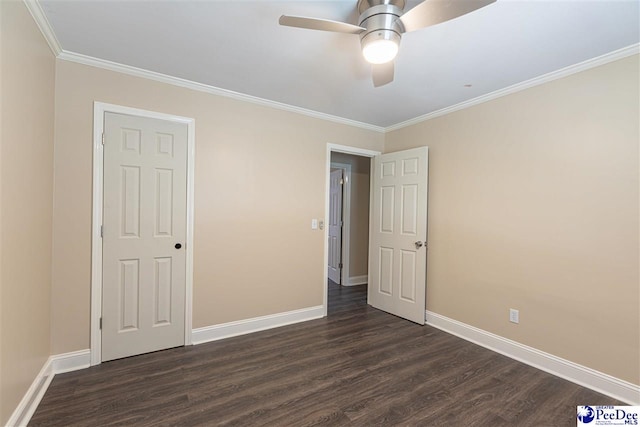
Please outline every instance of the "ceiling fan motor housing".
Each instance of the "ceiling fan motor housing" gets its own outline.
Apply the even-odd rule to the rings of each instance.
[[[372,7],[380,5],[392,5],[397,7],[401,10],[403,10],[405,6],[405,0],[358,0],[357,6],[359,15],[364,13],[364,12]]]
[[[389,1],[359,0],[358,5],[358,9],[360,13],[359,22],[360,26],[367,29],[360,34],[361,43],[363,47],[369,43],[376,40],[390,40],[399,45],[401,37],[402,29],[399,27],[397,19],[402,15],[404,6],[404,0]]]

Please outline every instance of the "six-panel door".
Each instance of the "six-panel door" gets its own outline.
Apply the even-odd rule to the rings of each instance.
[[[102,354],[103,361],[184,345],[186,262],[185,252],[186,220],[187,124],[114,113],[105,113],[104,167]]]
[[[376,156],[374,162],[372,190],[370,247],[369,252],[369,280],[368,297],[370,305],[393,314],[421,324],[425,322],[427,212],[428,156],[427,146],[414,149]]]

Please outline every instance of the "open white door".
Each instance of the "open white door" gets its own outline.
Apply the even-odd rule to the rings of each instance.
[[[187,124],[109,112],[104,115],[104,167],[102,304],[102,361],[184,345],[185,341],[185,314],[186,258],[185,254],[187,191]]]
[[[371,227],[369,249],[369,274],[368,303],[374,307],[420,324],[425,324],[426,262],[428,162],[428,147],[419,148],[375,156],[372,175]]]
[[[341,279],[342,259],[341,255],[342,245],[342,210],[343,194],[342,190],[343,186],[343,172],[342,169],[331,172],[330,177],[330,205],[328,227],[328,278],[337,284],[341,284]]]

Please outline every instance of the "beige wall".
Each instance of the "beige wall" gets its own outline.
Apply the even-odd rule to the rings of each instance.
[[[23,2],[0,1],[1,76],[0,173],[0,426],[5,424],[50,354],[50,299],[51,265],[53,149],[54,87],[55,62],[54,57]]]
[[[52,301],[52,354],[89,348],[92,124],[93,101],[99,101],[196,118],[194,293],[194,328],[320,305],[323,300],[323,232],[310,229],[310,219],[324,216],[326,143],[335,143],[382,151],[382,134],[108,71],[58,60],[56,82],[54,250]]]
[[[427,293],[427,309],[640,385],[639,184],[639,56],[635,56],[387,134],[385,150],[390,152],[427,144],[430,152],[429,237]],[[508,308],[520,309],[520,325],[508,323]]]
[[[89,348],[92,115],[94,100],[196,118],[196,158],[194,328],[322,304],[324,233],[310,230],[309,219],[324,216],[326,142],[390,152],[422,145],[430,146],[429,259],[427,297],[428,309],[640,385],[639,250],[639,117],[638,55],[385,135],[68,62],[55,60],[22,2],[0,1],[1,37],[0,228],[0,424],[5,423],[49,355]],[[520,309],[521,323],[515,326],[506,320],[509,307]],[[367,252],[352,247],[353,256]]]
[[[371,159],[366,157],[350,155],[343,153],[332,153],[331,161],[351,165],[351,193],[350,216],[350,230],[349,265],[348,277],[354,277],[368,275],[368,247],[369,225],[369,199],[370,167]]]

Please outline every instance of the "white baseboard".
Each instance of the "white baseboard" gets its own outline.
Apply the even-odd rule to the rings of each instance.
[[[192,336],[192,341],[194,345],[264,330],[323,317],[324,313],[322,305],[313,307],[259,317],[237,321],[216,325],[194,329]]]
[[[90,355],[89,349],[79,351],[51,356],[47,360],[7,422],[6,426],[11,427],[18,427],[26,426],[29,422],[55,375],[61,373],[68,372],[89,367]]]
[[[90,349],[78,351],[51,356],[52,368],[53,373],[56,374],[64,373],[87,368],[90,367]]]
[[[9,427],[26,426],[31,418],[54,376],[51,367],[51,357],[49,357],[35,378],[20,402],[5,425]]]
[[[90,367],[90,349],[50,356],[8,421],[7,426],[11,427],[26,426],[31,418],[53,378],[55,374],[73,371]],[[316,306],[292,311],[201,328],[194,329],[192,333],[192,341],[194,345],[273,328],[323,317],[324,311],[322,306]]]
[[[536,349],[432,312],[426,311],[426,320],[429,325],[529,365],[632,405],[640,406],[640,386],[625,381]],[[90,366],[90,349],[50,356],[8,421],[7,427],[26,426],[56,374],[87,368]],[[323,317],[323,306],[316,306],[303,309],[194,329],[193,334],[193,344],[199,344]]]
[[[7,422],[7,427],[21,427],[27,425],[55,375],[90,367],[90,349],[50,356],[47,360]],[[192,337],[193,345],[273,328],[323,317],[324,313],[322,305],[281,313],[201,328],[193,330]]]
[[[426,315],[427,324],[496,352],[567,380],[635,406],[640,405],[640,386],[628,382],[570,361],[508,339],[427,310]]]
[[[368,275],[362,275],[358,276],[352,276],[348,278],[344,281],[343,286],[354,286],[358,285],[367,284],[368,282]]]

